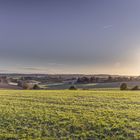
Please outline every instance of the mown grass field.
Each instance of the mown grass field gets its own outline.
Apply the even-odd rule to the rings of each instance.
[[[1,90],[0,93],[0,140],[5,140],[9,139],[14,140],[29,140],[33,139],[40,140],[59,140],[63,139],[70,140],[68,139],[77,140],[136,140],[140,140],[140,91],[99,90],[93,91],[88,91],[84,90],[74,91],[63,90],[53,91],[33,91],[11,90]]]

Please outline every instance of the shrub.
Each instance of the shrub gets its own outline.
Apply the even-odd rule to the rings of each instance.
[[[70,86],[69,90],[76,90],[78,89],[74,86]]]
[[[131,90],[138,90],[140,88],[138,86],[134,86]]]
[[[25,82],[25,84],[24,82],[22,88],[25,89],[29,89],[27,90],[32,89],[32,85],[28,83]]]
[[[84,88],[81,90],[88,90],[88,88]]]
[[[33,87],[33,89],[37,89],[35,90],[40,89],[39,85],[35,84]]]
[[[127,88],[127,84],[126,83],[122,83],[120,86],[120,90],[126,90]]]

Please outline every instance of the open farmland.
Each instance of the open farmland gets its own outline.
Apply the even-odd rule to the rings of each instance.
[[[52,139],[57,139],[90,140],[101,140],[105,139],[114,140],[140,140],[140,91],[130,91],[108,90],[85,91],[80,90],[76,91],[61,90],[45,91],[11,90],[1,90],[0,93],[0,139],[5,140],[10,139],[14,140],[31,139],[43,140]]]
[[[120,88],[121,83],[124,83],[122,82],[112,82],[108,83],[108,82],[106,83],[92,83],[84,84],[86,83],[82,84],[75,84],[76,88],[81,89],[95,89],[93,90],[97,89],[102,88],[100,89],[105,88],[110,88],[108,89],[113,88],[118,88],[116,89]],[[72,85],[71,84],[65,83],[57,83],[53,84],[47,84],[42,86],[42,84],[40,87],[51,90],[57,90],[70,89],[68,88]],[[140,86],[140,81],[126,81],[125,83],[127,84],[129,88],[131,88],[135,86],[135,85]]]

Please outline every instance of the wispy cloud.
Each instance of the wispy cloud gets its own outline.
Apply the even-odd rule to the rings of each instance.
[[[46,69],[38,67],[21,67],[23,68],[19,68],[25,70],[38,71],[46,70]]]
[[[106,25],[102,28],[106,29],[111,28],[114,26],[110,24],[111,25]]]
[[[49,67],[48,68],[44,67],[19,67],[18,70],[22,71],[24,73],[44,73],[42,74],[48,73],[46,74],[50,73],[52,74],[56,73],[54,69]]]
[[[53,66],[64,66],[64,64],[60,63],[48,63],[48,65]]]

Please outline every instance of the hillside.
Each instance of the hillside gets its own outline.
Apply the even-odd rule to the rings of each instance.
[[[107,139],[116,140],[140,140],[140,92],[122,91],[113,90],[87,91],[70,91],[66,90],[44,91],[35,91],[5,90],[1,90],[0,93],[0,139],[5,140],[9,139],[16,140],[20,139],[21,140],[28,139],[26,140],[37,139],[45,140],[48,139],[73,139],[88,140],[99,139],[103,140]]]

